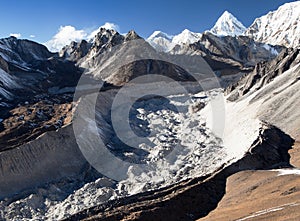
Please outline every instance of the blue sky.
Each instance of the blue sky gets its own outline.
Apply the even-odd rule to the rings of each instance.
[[[154,30],[161,30],[170,34],[177,34],[186,28],[198,33],[211,28],[224,10],[227,10],[237,17],[246,27],[253,22],[255,18],[267,13],[268,11],[277,9],[280,5],[293,0],[254,0],[250,1],[242,0],[214,0],[210,1],[192,0],[186,0],[182,1],[176,0],[153,0],[149,1],[143,0],[132,0],[122,1],[118,0],[108,1],[95,0],[75,1],[53,0],[49,1],[43,0],[20,1],[12,0],[1,0],[0,26],[1,28],[0,37],[6,37],[13,33],[20,33],[22,38],[28,38],[40,42],[45,42],[50,39],[56,34],[60,26],[70,25],[80,30],[94,30],[106,22],[110,22],[118,25],[120,32],[124,33],[132,29],[136,30],[138,34],[144,37],[148,37]]]

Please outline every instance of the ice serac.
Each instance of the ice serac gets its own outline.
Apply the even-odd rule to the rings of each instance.
[[[217,21],[213,28],[209,31],[212,33],[216,35],[227,36],[238,36],[243,34],[246,30],[245,26],[235,17],[230,13],[227,11],[225,11]]]
[[[279,7],[277,10],[269,12],[269,13],[261,17],[256,19],[252,25],[246,30],[245,34],[254,38],[254,40],[275,45],[282,45],[288,47],[299,47],[300,41],[300,0],[295,2],[287,3]]]

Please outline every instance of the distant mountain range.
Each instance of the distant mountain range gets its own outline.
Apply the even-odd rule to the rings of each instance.
[[[279,7],[276,11],[272,11],[267,14],[256,19],[250,27],[246,28],[238,19],[226,10],[217,21],[213,28],[204,32],[205,35],[208,32],[220,37],[225,36],[248,36],[256,41],[272,45],[279,45],[287,47],[298,47],[300,42],[300,0],[295,2],[287,3]],[[173,36],[160,31],[155,31],[147,40],[150,44],[159,50],[164,51],[171,51],[176,45],[189,44],[199,41],[203,33],[196,33],[186,29],[179,34],[174,36]]]

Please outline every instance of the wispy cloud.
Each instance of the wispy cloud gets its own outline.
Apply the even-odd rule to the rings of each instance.
[[[35,38],[37,36],[33,35],[28,36],[31,38]]]
[[[93,38],[96,35],[100,28],[113,29],[119,31],[119,26],[113,23],[106,22],[106,23],[95,30],[89,31],[87,30],[89,29],[77,29],[73,26],[69,25],[65,26],[61,26],[58,31],[50,40],[45,43],[44,43],[48,48],[51,51],[56,52],[60,50],[65,46],[69,44],[73,41],[79,41],[84,39],[89,40]]]
[[[18,38],[22,37],[21,36],[21,34],[19,33],[11,33],[10,36]]]

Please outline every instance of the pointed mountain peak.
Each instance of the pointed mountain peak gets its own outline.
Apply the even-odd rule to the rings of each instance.
[[[224,11],[222,15],[219,18],[214,26],[210,31],[212,33],[216,35],[227,36],[235,36],[242,35],[245,31],[246,29],[244,25],[234,16],[229,12],[228,11]]]
[[[196,33],[191,31],[187,29],[184,29],[181,33],[173,37],[173,41],[172,42],[176,44],[191,44],[197,41],[201,38],[201,34],[200,33]]]
[[[125,41],[133,40],[140,39],[142,38],[133,30],[131,30],[126,34],[125,39]]]
[[[161,31],[154,31],[147,39],[147,41],[150,45],[156,49],[156,50],[165,52],[169,51],[175,46],[172,42],[173,36],[168,34]]]
[[[190,33],[191,31],[187,29],[185,29],[180,33]]]
[[[231,13],[226,10],[225,10],[221,16],[219,17],[222,18],[227,18],[230,17],[228,18],[233,17],[235,18]]]
[[[169,35],[168,34],[161,31],[154,31],[147,39],[147,40],[151,40],[150,41],[156,38],[164,38],[168,40],[172,40],[173,36]]]

